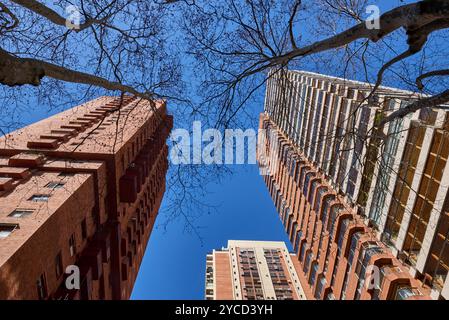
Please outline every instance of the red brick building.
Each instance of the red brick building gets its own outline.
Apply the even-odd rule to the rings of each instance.
[[[167,115],[165,101],[150,102],[126,96],[122,98],[101,97],[48,118],[0,138],[0,299],[129,299],[165,189],[165,177],[168,166],[166,140],[172,127],[172,117]],[[78,266],[80,273],[80,290],[66,288],[65,278],[72,273],[66,273],[66,268],[71,265]]]
[[[277,75],[268,80],[264,114],[260,114],[260,128],[265,130],[267,138],[259,141],[258,160],[267,186],[301,265],[298,275],[308,299],[449,299],[449,191],[449,113],[443,109],[424,109],[389,123],[381,128],[374,126],[375,121],[418,98],[414,93],[382,86],[370,100],[365,99],[373,87],[368,84],[301,71],[289,71],[283,76]],[[378,280],[371,285],[372,274],[378,274]]]
[[[229,240],[227,248],[220,250],[215,250],[206,257],[206,270],[205,299],[210,300],[304,300],[306,297],[299,280],[297,272],[299,265],[296,255],[289,252],[284,242],[264,241],[245,241]]]

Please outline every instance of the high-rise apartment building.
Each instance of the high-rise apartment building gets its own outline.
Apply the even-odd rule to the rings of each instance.
[[[300,300],[306,297],[301,287],[296,269],[299,265],[295,254],[289,252],[284,242],[244,241],[229,240],[227,248],[220,250],[215,250],[206,257],[206,275],[205,296],[206,300]]]
[[[423,109],[380,127],[375,125],[385,116],[417,98],[411,92],[382,87],[373,96],[368,97],[373,85],[300,71],[290,71],[273,75],[267,83],[265,109],[260,118],[260,128],[267,130],[259,142],[258,161],[267,186],[299,259],[301,267],[298,275],[308,299],[449,299],[449,198],[448,194],[449,180],[449,113],[441,109]]]
[[[6,135],[0,138],[0,299],[125,299],[129,298],[165,189],[165,177],[168,166],[166,139],[172,127],[172,117],[167,115],[165,101],[151,102],[128,96],[121,98],[101,97]],[[79,270],[79,290],[76,282]]]

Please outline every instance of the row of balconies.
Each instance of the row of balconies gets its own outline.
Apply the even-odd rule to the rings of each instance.
[[[350,206],[346,204],[343,198],[335,193],[318,171],[300,154],[299,158],[303,160],[299,162],[296,170],[304,169],[301,175],[295,174],[290,174],[290,168],[286,168],[283,161],[282,166],[273,176],[274,180],[281,179],[280,186],[280,193],[291,197],[291,194],[301,194],[299,205],[294,212],[289,210],[280,210],[281,200],[277,202],[281,217],[290,234],[290,238],[298,253],[298,257],[311,255],[312,259],[307,260],[309,265],[318,264],[317,272],[314,271],[314,278],[325,277],[327,286],[320,294],[321,299],[325,293],[334,291],[334,295],[339,299],[343,283],[331,279],[337,276],[331,272],[325,272],[334,270],[340,277],[344,277],[351,239],[354,233],[362,231],[365,235],[358,243],[358,253],[362,252],[366,244],[375,242],[383,249],[381,254],[372,256],[369,262],[370,265],[380,264],[379,266],[389,265],[399,268],[399,262],[382,243],[378,242],[370,228],[366,227],[363,221]],[[333,223],[337,227],[333,228],[334,235],[326,234],[327,240],[332,239],[332,244],[325,241],[316,241],[321,232],[327,233],[324,229],[330,222],[330,214],[324,213],[323,207],[328,211],[335,206],[340,206],[344,208]],[[401,269],[399,274],[390,275],[394,280],[395,284],[401,284],[400,289],[408,285],[412,288],[418,286],[419,282]],[[338,266],[334,266],[335,260],[325,256],[327,246],[334,252],[343,252],[344,259],[340,259]],[[340,241],[341,249],[337,245],[339,231],[345,218],[353,221],[343,235],[344,241]],[[309,281],[312,273],[310,266],[304,266],[307,271],[304,275]],[[389,286],[384,284],[384,298],[391,297],[390,290],[385,287]],[[289,205],[295,203],[296,199],[284,199],[283,203]],[[362,298],[369,299],[374,292],[365,292]],[[324,206],[324,201],[331,199],[327,197],[332,197],[332,201]],[[270,186],[271,181],[267,177],[266,182]],[[299,181],[293,181],[294,177],[299,177]],[[320,221],[324,216],[327,221]],[[292,192],[292,188],[296,188],[296,192]],[[317,290],[314,285],[311,290]],[[293,216],[296,221],[292,224]],[[317,256],[321,258],[316,262]],[[292,228],[293,224],[298,229]],[[358,282],[354,278],[352,282]],[[332,283],[338,283],[337,287]],[[283,216],[285,213],[289,217]],[[296,239],[297,235],[301,239]],[[302,248],[307,248],[302,252]],[[304,260],[300,262],[304,265]],[[302,226],[301,230],[298,226]]]
[[[171,127],[167,127],[167,121],[162,121],[152,138],[148,139],[146,143],[142,148],[135,160],[126,170],[124,175],[120,179],[119,183],[120,201],[127,203],[133,203],[137,200],[137,196],[140,192],[142,186],[145,182],[153,168],[155,160],[159,155],[164,146]],[[172,119],[172,116],[167,116],[166,119]]]
[[[92,298],[93,283],[96,281],[99,288],[104,287],[104,283],[100,284],[99,281],[105,281],[104,275],[104,266],[110,262],[111,252],[110,234],[104,230],[96,234],[94,238],[82,252],[80,252],[79,257],[75,264],[79,268],[80,274],[80,282],[81,288],[78,290],[66,288],[66,273],[59,288],[52,296],[53,299],[61,299],[76,300],[80,299],[84,300],[88,300]],[[104,292],[102,294],[98,293],[99,298],[103,298]]]
[[[120,104],[120,98],[117,98],[107,103],[103,106],[98,107],[82,116],[72,120],[69,120],[67,124],[62,124],[59,129],[55,129],[47,133],[40,135],[39,139],[28,141],[27,147],[31,149],[55,149],[62,143],[67,141],[71,138],[95,124],[112,112],[116,111]],[[125,105],[135,100],[135,96],[127,96],[123,98],[122,104]]]

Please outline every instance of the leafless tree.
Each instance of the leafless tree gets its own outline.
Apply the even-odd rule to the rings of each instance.
[[[423,68],[433,66],[438,57],[429,56],[425,52],[429,42],[436,43],[431,37],[439,37],[440,47],[447,34],[442,31],[449,27],[449,2],[440,0],[416,2],[398,6],[382,14],[379,18],[380,28],[373,28],[364,21],[367,2],[360,0],[319,1],[283,0],[279,1],[261,0],[248,1],[228,0],[219,2],[209,1],[205,2],[195,1],[203,10],[193,10],[186,20],[185,27],[194,44],[191,49],[201,64],[207,68],[208,76],[203,84],[207,89],[205,102],[210,103],[210,109],[218,108],[218,121],[224,124],[228,123],[244,106],[248,100],[267,79],[269,70],[298,67],[315,68],[320,64],[333,71],[340,71],[339,65],[344,65],[346,70],[350,64],[358,60],[354,67],[359,74],[375,75],[374,79],[365,79],[374,82],[373,93],[385,80],[385,73],[393,66],[403,62],[413,65],[417,60],[405,60],[421,52],[421,69],[413,81],[403,82],[402,87],[415,82],[415,91],[423,91],[424,86],[420,80],[447,75],[447,68],[439,63],[435,64],[438,69],[428,71]],[[449,91],[444,87],[440,92],[427,96],[423,96],[406,107],[391,114],[382,121],[382,124],[425,107],[435,107],[449,100]],[[403,48],[402,52],[396,52],[397,48]]]
[[[27,113],[33,120],[49,112],[62,110],[101,95],[120,95],[128,93],[150,101],[154,99],[165,99],[176,106],[173,111],[176,119],[182,119],[190,104],[184,92],[183,70],[181,58],[174,36],[175,28],[173,7],[168,6],[169,1],[119,0],[108,1],[102,0],[72,2],[63,0],[51,2],[28,0],[0,0],[0,75],[2,107],[0,107],[0,128],[4,134],[26,124],[31,120],[22,120]],[[167,178],[168,192],[170,196],[165,224],[180,216],[185,218],[187,230],[195,232],[192,213],[198,214],[203,211],[212,210],[210,205],[199,202],[201,192],[205,190],[207,177],[213,176],[211,168],[200,168],[195,165],[170,168]]]
[[[50,4],[35,0],[0,0],[0,73],[1,93],[5,107],[0,108],[0,126],[7,131],[19,125],[16,113],[27,111],[28,104],[23,101],[27,99],[47,105],[63,107],[89,98],[104,93],[130,93],[144,99],[165,98],[175,105],[175,116],[193,116],[185,119],[186,124],[194,117],[199,117],[209,124],[222,128],[239,124],[247,113],[254,121],[251,102],[260,101],[262,90],[269,76],[285,69],[301,68],[374,82],[372,93],[382,84],[394,84],[424,94],[406,107],[388,115],[380,123],[385,123],[421,108],[436,107],[449,100],[449,93],[446,82],[439,80],[448,75],[446,63],[449,20],[449,0],[421,1],[405,4],[401,1],[379,17],[380,29],[370,28],[365,23],[367,0],[277,0],[180,0],[176,1],[114,0],[77,1],[80,23],[73,29],[72,12],[66,11],[72,3],[64,0],[58,0]],[[189,198],[194,206],[202,206],[201,201],[193,200],[192,188],[204,186],[200,178],[208,179],[223,171],[219,168],[203,166],[200,173],[194,165],[174,169],[177,173],[169,182],[170,186],[185,186],[176,201],[178,206]],[[187,94],[194,90],[188,81],[198,85],[199,101]]]

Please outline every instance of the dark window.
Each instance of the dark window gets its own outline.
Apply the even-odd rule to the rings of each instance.
[[[35,211],[31,209],[17,209],[7,216],[14,218],[21,218],[30,215]]]
[[[309,251],[306,257],[306,260],[304,264],[303,269],[304,273],[306,274],[308,273],[310,264],[313,257],[313,255],[312,251]]]
[[[352,237],[350,249],[348,259],[348,264],[351,265],[355,254],[355,251],[357,247],[358,241],[360,237],[363,233],[361,232],[355,232]]]
[[[60,251],[56,256],[55,261],[55,265],[56,277],[58,278],[62,275],[63,271],[63,268],[62,255]]]
[[[81,223],[82,238],[83,240],[87,238],[87,226],[86,219],[83,219]]]
[[[300,230],[298,231],[297,232],[295,240],[295,249],[298,250],[299,248],[299,243],[302,236],[302,231]]]
[[[348,226],[351,219],[349,217],[344,219],[341,225],[339,234],[338,239],[338,248],[341,249],[343,242],[346,231]]]
[[[320,182],[320,180],[316,180],[312,182],[310,189],[309,198],[308,196],[308,201],[312,207],[314,198],[316,188]]]
[[[314,262],[312,267],[311,274],[309,280],[309,284],[313,287],[314,287],[317,273],[318,269],[318,263]]]
[[[76,247],[75,234],[72,234],[69,240],[69,245],[70,255],[73,256],[76,254]]]
[[[304,261],[305,252],[307,247],[306,241],[305,243],[304,241],[301,245],[299,260],[302,262]]]
[[[320,187],[318,190],[315,201],[314,208],[315,212],[318,214],[320,211],[321,200],[324,193],[328,191],[328,188],[326,187]]]
[[[318,300],[321,299],[321,295],[324,287],[325,287],[326,283],[326,281],[324,277],[321,277],[318,283],[315,293],[314,297]]]
[[[303,193],[305,197],[307,197],[309,185],[310,180],[314,175],[314,173],[312,172],[310,172],[306,175],[303,187]]]
[[[323,223],[323,225],[326,225],[328,212],[329,210],[330,202],[334,200],[335,198],[335,196],[334,195],[330,195],[325,198],[322,209],[322,215],[321,219]]]
[[[49,195],[45,195],[37,194],[39,195],[34,195],[28,200],[30,200],[34,202],[48,202],[50,196]]]
[[[49,182],[46,186],[46,188],[54,189],[58,189],[63,187],[65,184],[66,183],[58,182]]]
[[[75,173],[71,172],[62,172],[57,176],[66,177],[71,177],[75,175]]]
[[[43,274],[45,273],[41,274],[37,281],[37,286],[38,296],[41,301],[47,297],[47,286],[45,274]]]
[[[11,224],[0,224],[0,239],[8,237],[18,226],[19,225]]]

